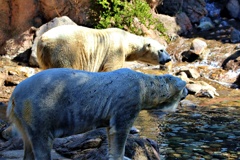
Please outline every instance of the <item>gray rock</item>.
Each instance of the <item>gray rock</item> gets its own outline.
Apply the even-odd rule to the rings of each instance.
[[[107,141],[106,128],[97,129],[83,134],[80,134],[62,138],[56,138],[53,145],[53,149],[51,153],[54,160],[55,159],[82,159],[101,160],[105,160],[107,156],[107,151],[108,145]],[[125,152],[125,156],[135,160],[139,159],[144,160],[160,160],[159,148],[157,142],[153,140],[146,138],[141,138],[130,134],[127,140]],[[4,159],[23,159],[23,143],[21,139],[17,137],[18,138],[13,138],[5,142],[0,142],[0,157]]]
[[[240,10],[240,6],[238,0],[229,0],[226,6],[227,10],[228,8],[229,13],[233,18],[237,18]]]
[[[194,93],[196,96],[200,97],[204,97],[215,98],[213,97],[218,96],[220,95],[216,92],[216,88],[215,88],[207,83],[202,81],[195,81],[191,83],[186,86],[188,90],[190,93]]]

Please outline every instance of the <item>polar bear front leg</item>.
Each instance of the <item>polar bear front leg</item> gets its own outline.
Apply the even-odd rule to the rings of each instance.
[[[129,158],[125,157],[124,156],[125,149],[125,145],[127,137],[129,130],[127,129],[122,129],[120,130],[115,128],[117,127],[113,126],[108,128],[107,127],[108,141],[109,149],[108,154],[109,160],[130,160]]]

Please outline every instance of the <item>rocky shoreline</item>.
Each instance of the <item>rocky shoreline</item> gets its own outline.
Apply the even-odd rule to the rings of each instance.
[[[179,110],[175,113],[168,113],[170,114],[156,112],[154,115],[148,114],[144,115],[136,121],[137,127],[140,131],[139,135],[130,135],[126,151],[127,156],[136,159],[164,159],[169,160],[180,159],[218,160],[222,159],[235,160],[240,159],[240,135],[239,131],[240,121],[240,101],[239,97],[240,79],[240,34],[239,15],[234,15],[237,8],[239,8],[240,0],[222,1],[220,5],[213,1],[185,1],[177,2],[172,0],[170,1],[164,1],[164,5],[156,6],[159,11],[163,10],[177,16],[173,17],[166,15],[153,14],[169,28],[167,33],[170,37],[171,41],[168,45],[167,49],[173,61],[165,66],[153,66],[137,63],[126,63],[125,67],[131,68],[135,70],[151,74],[161,74],[168,73],[173,74],[182,78],[188,82],[188,88],[191,92],[186,101],[179,106]],[[31,66],[29,61],[34,39],[41,30],[37,31],[35,27],[39,27],[43,25],[47,22],[54,22],[51,20],[57,16],[55,11],[48,10],[55,4],[47,1],[39,4],[41,9],[50,12],[43,12],[43,15],[39,16],[37,10],[33,10],[27,14],[27,17],[22,16],[18,19],[14,16],[11,20],[15,23],[8,23],[9,17],[5,17],[3,28],[10,32],[4,32],[0,30],[2,37],[0,36],[1,43],[0,54],[0,76],[0,133],[10,124],[5,116],[6,104],[15,86],[23,80],[40,71],[36,64]],[[106,152],[106,137],[104,131],[99,130],[85,134],[85,139],[81,135],[60,139],[55,144],[56,151],[52,152],[54,159],[64,159],[62,155],[72,159],[102,159],[95,157],[100,156],[105,160]],[[22,144],[21,139],[12,139],[6,140],[0,134],[0,159],[21,159],[23,155]],[[78,24],[84,24],[85,12],[81,17],[74,16],[70,17]],[[18,10],[25,14],[25,8],[34,8],[37,6],[31,7],[34,1],[30,0],[28,4]],[[79,1],[78,6],[86,9],[89,4],[87,1]],[[152,31],[146,30],[147,36],[159,39]],[[10,13],[5,2],[0,8],[4,8],[4,13]],[[77,8],[73,10],[68,11],[70,16],[76,14],[72,14]],[[44,31],[52,27],[50,25],[45,25]],[[229,17],[221,17],[223,13]],[[17,7],[11,8],[15,12]],[[60,14],[63,10],[59,6]],[[157,157],[159,152],[162,157]],[[17,3],[17,6],[23,6]],[[98,134],[101,138],[95,136]],[[144,137],[151,137],[151,139]]]

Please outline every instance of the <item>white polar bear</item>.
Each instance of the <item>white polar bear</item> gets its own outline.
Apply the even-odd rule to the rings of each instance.
[[[135,35],[121,29],[116,28],[100,29],[94,29],[81,26],[71,25],[62,25],[64,26],[59,26],[52,29],[43,34],[40,38],[37,45],[37,56],[40,67],[44,69],[53,68],[72,68],[76,69],[89,71],[93,72],[106,71],[110,71],[118,69],[123,67],[124,61],[139,61],[155,65],[164,64],[172,59],[166,51],[166,47],[162,45],[157,41],[150,38]]]
[[[141,110],[159,109],[166,110],[175,110],[178,105],[179,101],[187,96],[186,82],[177,77],[170,75],[160,75],[162,76],[149,75],[127,69],[121,69],[111,72],[89,72],[64,68],[56,68],[42,71],[31,77],[23,81],[17,85],[10,98],[7,110],[7,115],[20,131],[24,141],[24,159],[42,159],[46,160],[51,158],[50,152],[54,138],[85,132],[96,128],[105,127],[107,128],[109,148],[109,160],[122,160],[124,156],[125,146],[127,136],[132,125]]]

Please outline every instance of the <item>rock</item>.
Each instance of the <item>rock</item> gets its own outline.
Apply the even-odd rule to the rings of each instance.
[[[240,88],[240,74],[239,74],[235,82],[233,83],[232,87],[235,88]]]
[[[29,54],[30,55],[28,50],[32,47],[33,39],[35,32],[36,31],[34,27],[31,27],[24,32],[19,35],[12,38],[6,41],[4,45],[3,46],[4,50],[7,55],[11,56],[11,58],[15,58],[16,61],[28,62],[29,58]],[[17,58],[15,57],[19,56],[20,54],[21,58]]]
[[[215,3],[209,3],[209,1],[206,5],[206,8],[208,12],[208,16],[212,17],[213,18],[218,18],[220,15],[221,9],[216,6]]]
[[[187,13],[182,12],[180,14],[179,12],[176,16],[176,21],[179,26],[180,26],[181,30],[179,34],[181,34],[185,35],[193,29],[191,28],[193,28],[191,23],[187,15],[185,14]]]
[[[182,62],[191,62],[189,63],[194,62],[199,59],[199,55],[196,54],[190,50],[186,51],[183,51],[181,54]]]
[[[103,127],[102,129],[98,129],[82,134],[68,137],[64,138],[58,138],[55,140],[53,148],[55,148],[58,153],[65,156],[69,158],[86,159],[97,160],[102,159],[106,159],[107,153],[107,142],[106,131]],[[130,158],[133,159],[159,159],[159,153],[158,149],[157,144],[155,141],[147,139],[139,138],[132,135],[129,135],[126,146],[125,152],[125,156]]]
[[[0,51],[0,55],[2,54],[6,54],[6,51],[4,47],[1,47],[5,44],[6,45],[12,45],[10,44],[6,44],[5,42],[10,39],[14,39],[13,37],[17,37],[27,30],[32,26],[34,26],[32,22],[32,20],[37,14],[39,10],[38,11],[38,6],[36,5],[36,1],[32,0],[18,1],[20,0],[12,0],[8,1],[1,1],[0,9],[1,11],[0,17],[1,21],[0,32],[0,44],[1,48]],[[14,40],[12,40],[12,43],[15,43]],[[8,43],[11,43],[10,40]]]
[[[223,61],[221,66],[224,70],[228,70],[237,71],[239,68],[240,70],[240,50],[236,50],[238,51],[234,51],[234,53],[229,56]]]
[[[2,68],[0,68],[0,86],[4,85],[4,83],[7,77],[7,73],[6,69]]]
[[[70,159],[82,159],[101,160],[105,160],[107,156],[107,145],[108,147],[106,132],[105,127],[100,129],[93,130],[86,133],[71,136],[63,138],[56,138],[54,142],[53,147],[57,153],[52,152],[53,157],[57,156],[58,157],[64,156]],[[158,143],[153,140],[146,138],[140,138],[130,134],[127,140],[125,152],[125,156],[135,160],[139,159],[152,160],[160,160],[159,154]],[[17,153],[21,153],[17,157],[22,159],[23,153],[23,142],[19,137],[15,137],[3,143],[0,143],[0,149],[1,153],[5,153],[10,152],[15,155]],[[10,154],[0,154],[0,157],[5,158],[9,158]]]
[[[240,31],[234,28],[231,28],[230,35],[230,39],[232,43],[236,43],[240,42]]]
[[[188,77],[186,73],[187,72],[181,71],[175,75],[177,75],[177,76],[188,83],[192,81],[188,78]]]
[[[156,30],[148,29],[145,25],[140,22],[138,18],[135,17],[133,20],[133,24],[135,27],[136,28],[141,29],[141,31],[143,35],[143,36],[148,37],[149,37],[156,40],[161,44],[167,47],[167,43],[165,39],[161,36],[162,34]],[[156,14],[153,15],[156,16]]]
[[[200,19],[200,24],[196,27],[198,28],[202,31],[205,31],[213,29],[215,26],[212,21],[209,17],[204,17]]]
[[[197,107],[197,105],[191,101],[186,99],[185,99],[181,101],[180,102],[180,106],[184,108],[184,109],[195,110]]]
[[[204,60],[207,61],[210,53],[211,53],[211,50],[208,48],[207,48],[204,50],[203,51],[199,58],[200,60]]]
[[[173,40],[177,37],[174,37],[178,35],[176,34],[183,34],[181,33],[185,32],[181,26],[176,22],[177,18],[166,15],[160,14],[156,14],[156,18],[160,19],[159,20],[164,26],[167,30],[166,31],[168,36],[172,38],[170,39]],[[191,26],[191,23],[190,24]]]
[[[197,96],[200,97],[204,97],[215,98],[213,97],[218,96],[220,95],[216,92],[216,88],[215,88],[207,83],[203,81],[195,81],[193,82],[192,82],[186,85],[187,89],[188,89],[189,93],[193,93]]]
[[[164,0],[146,0],[146,1],[149,5],[152,10],[155,11],[157,6],[162,4],[162,1]]]
[[[129,133],[132,134],[137,134],[141,131],[140,130],[133,126],[132,126]]]
[[[158,13],[160,13],[172,16],[176,15],[179,11],[180,9],[182,12],[182,8],[181,8],[183,4],[183,1],[181,0],[163,0],[162,5],[157,6],[157,8],[156,8]]]
[[[183,1],[183,11],[187,14],[189,18],[192,23],[199,22],[201,18],[207,15],[206,4],[205,0],[190,0],[188,1]]]
[[[226,6],[227,10],[228,10],[230,15],[234,18],[237,18],[239,14],[240,8],[240,6],[238,0],[229,0]]]
[[[207,48],[207,43],[204,41],[198,38],[197,38],[193,40],[190,47],[190,50],[184,51],[181,53],[182,59],[182,61],[193,62],[197,60],[207,60],[210,53],[210,49]]]
[[[173,16],[184,11],[192,23],[199,22],[201,18],[207,15],[207,11],[205,7],[206,6],[206,2],[203,0],[190,0],[186,1],[178,0],[163,0],[163,5],[159,5],[157,8],[158,13],[161,13]]]
[[[15,138],[12,138],[5,142],[1,142],[0,145],[0,153],[11,150],[19,150],[23,149],[23,143],[22,139],[18,137],[13,137]]]
[[[181,73],[182,72],[185,72],[188,78],[192,78],[196,79],[200,77],[200,75],[198,71],[194,68],[183,67],[183,69],[182,67],[180,71],[181,74],[181,75],[184,73]],[[183,77],[184,76],[186,75],[183,75]]]
[[[11,39],[14,37],[19,37],[22,33],[26,31],[33,26],[37,28],[41,26],[42,24],[47,22],[51,20],[56,17],[60,17],[65,15],[70,17],[74,21],[79,24],[92,25],[92,21],[88,18],[92,17],[89,15],[92,13],[90,0],[73,1],[65,0],[50,0],[52,1],[46,0],[37,1],[33,0],[23,0],[25,1],[17,0],[11,0],[7,1],[1,1],[0,10],[1,10],[0,17],[1,21],[0,32],[0,55],[6,54],[6,51],[3,46],[7,40]]]
[[[4,160],[6,159],[9,160],[22,160],[24,155],[24,151],[22,150],[8,150],[10,151],[5,151],[2,153],[0,153],[0,157],[4,157]],[[68,159],[64,157],[63,157],[57,153],[53,150],[51,151],[52,159],[55,160],[71,160],[69,159]]]
[[[62,1],[56,0],[50,0],[52,1],[46,0],[41,0],[39,6],[43,14],[42,16],[48,21],[56,17],[67,16],[71,18],[72,20],[78,24],[85,24],[86,26],[89,16],[90,18],[90,8],[91,4],[89,0],[83,0],[79,1],[73,0],[75,1],[61,0]]]
[[[204,41],[198,38],[197,38],[193,40],[191,46],[190,50],[194,53],[200,56],[207,47],[207,43]]]
[[[38,28],[36,32],[36,36],[33,43],[32,48],[32,52],[29,60],[29,64],[32,66],[38,66],[36,51],[37,53],[37,43],[41,35],[47,31],[55,27],[63,25],[77,25],[76,23],[72,21],[69,17],[65,16],[61,16],[63,17],[57,17],[47,23],[43,25],[39,28]]]

